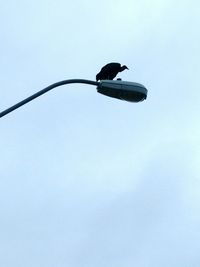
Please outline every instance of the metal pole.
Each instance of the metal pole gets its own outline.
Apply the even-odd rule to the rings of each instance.
[[[99,84],[99,82],[91,81],[92,80],[78,79],[70,79],[68,80],[64,80],[53,84],[41,90],[25,99],[16,104],[1,112],[0,113],[0,118],[4,116],[25,104],[42,95],[56,87],[58,87],[66,84],[75,83],[80,83],[94,85],[98,86]]]

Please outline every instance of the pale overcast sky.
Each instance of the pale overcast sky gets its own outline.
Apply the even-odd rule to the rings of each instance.
[[[98,94],[94,86],[77,84],[59,87],[0,119],[0,267],[7,267],[176,267],[200,267],[200,261],[200,119],[200,93],[199,84],[200,59],[199,55],[200,39],[200,3],[196,0],[175,1],[169,0],[73,0],[34,0],[1,1],[0,8],[1,39],[0,46],[1,55],[0,70],[0,109],[2,110],[55,82],[66,79],[81,78],[94,80],[97,72],[108,62],[119,62],[128,66],[129,70],[123,72],[118,76],[124,80],[143,83],[149,91],[147,101],[135,104],[114,99]]]

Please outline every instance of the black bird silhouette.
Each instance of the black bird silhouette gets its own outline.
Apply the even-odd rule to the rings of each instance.
[[[120,63],[110,63],[106,65],[105,65],[101,70],[96,76],[96,81],[101,80],[113,80],[119,72],[121,72],[126,69],[128,69],[128,67],[124,65],[122,67]]]

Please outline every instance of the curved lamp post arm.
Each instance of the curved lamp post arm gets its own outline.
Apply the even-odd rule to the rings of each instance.
[[[102,80],[99,82],[83,79],[68,79],[70,80],[65,80],[52,84],[27,98],[16,104],[5,110],[1,112],[0,113],[0,118],[31,101],[36,98],[56,87],[58,87],[66,84],[75,83],[80,83],[92,85],[96,85],[97,87],[97,92],[110,97],[119,99],[132,102],[139,102],[145,100],[147,97],[147,89],[141,84],[137,83],[118,80],[112,81],[114,80]]]
[[[81,79],[68,79],[70,80],[65,80],[52,84],[45,88],[41,90],[27,98],[14,105],[7,109],[1,112],[0,113],[0,118],[11,112],[25,104],[40,96],[53,89],[56,87],[58,87],[67,84],[76,83],[80,83],[94,85],[98,86],[101,83],[89,80]]]

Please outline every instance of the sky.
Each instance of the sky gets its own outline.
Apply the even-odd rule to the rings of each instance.
[[[67,85],[53,90],[0,119],[0,266],[5,267],[94,267],[200,267],[199,247],[200,243],[200,127],[199,123],[200,111],[200,92],[198,83],[200,67],[199,53],[200,41],[200,6],[199,1],[191,0],[174,1],[170,0],[76,0],[72,1],[56,0],[15,1],[7,0],[0,3],[1,40],[0,45],[1,56],[0,71],[0,110],[3,110],[51,84],[62,80],[76,78],[94,80],[101,67],[110,62],[118,62],[130,68],[118,75],[122,80],[142,83],[148,90],[148,96],[145,101],[138,103],[131,103],[107,97],[97,93],[95,86],[79,84]]]

